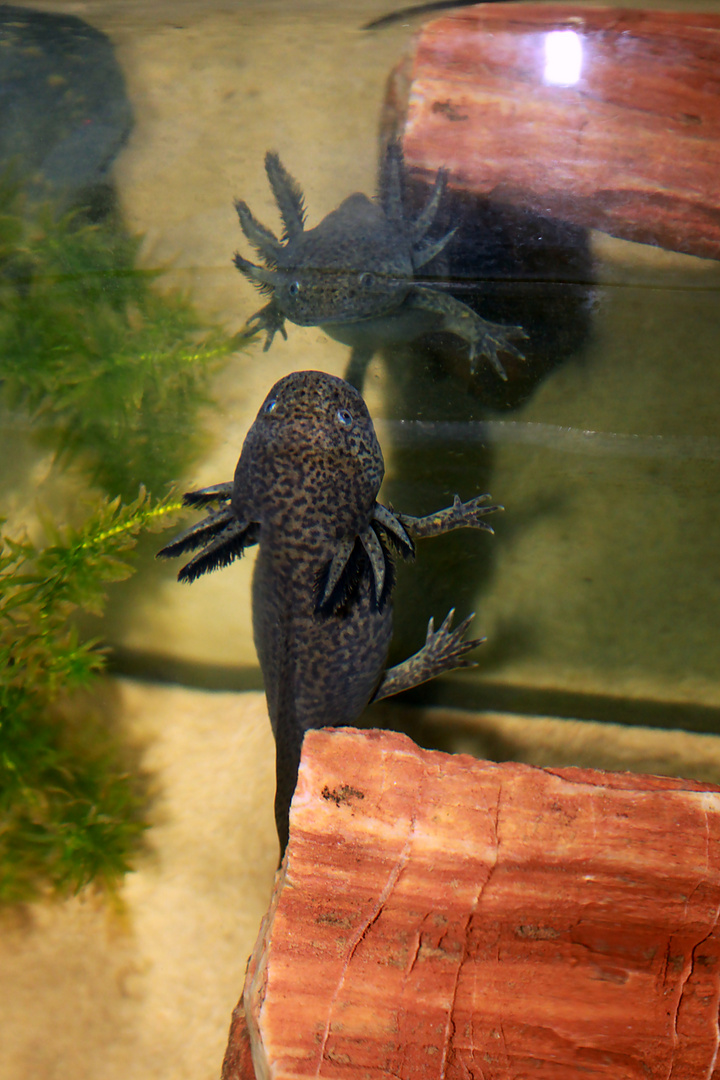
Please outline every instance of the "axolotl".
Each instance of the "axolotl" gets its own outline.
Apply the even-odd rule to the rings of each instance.
[[[158,552],[164,558],[199,550],[179,572],[179,581],[191,582],[208,571],[227,566],[252,545],[259,545],[252,586],[253,629],[276,746],[277,783],[275,812],[281,852],[287,845],[289,808],[296,782],[304,733],[310,728],[353,725],[370,701],[377,701],[423,682],[445,671],[470,665],[465,655],[482,641],[465,639],[471,616],[452,629],[452,610],[437,631],[431,618],[423,647],[396,667],[385,668],[392,632],[393,552],[407,559],[414,557],[415,540],[466,527],[492,531],[485,517],[500,507],[487,505],[489,496],[481,495],[420,518],[398,513],[376,501],[384,472],[383,457],[368,410],[359,392],[344,380],[316,371],[302,371],[284,377],[272,387],[246,437],[232,481],[184,495],[188,507],[214,507],[207,516]]]
[[[430,235],[447,182],[447,173],[440,169],[425,207],[414,220],[406,215],[403,192],[403,158],[399,142],[389,143],[381,165],[378,193],[374,200],[359,192],[349,196],[314,228],[305,229],[304,195],[297,181],[287,172],[276,153],[268,152],[265,158],[266,173],[285,228],[280,240],[254,217],[244,200],[235,201],[242,231],[263,260],[263,267],[254,264],[237,252],[234,265],[272,299],[246,322],[245,334],[266,331],[265,352],[278,332],[286,338],[285,319],[302,326],[320,326],[327,334],[352,348],[345,378],[362,391],[367,365],[376,351],[389,343],[412,341],[429,331],[442,330],[455,334],[468,344],[472,372],[481,356],[487,357],[502,380],[507,378],[498,353],[523,357],[513,340],[528,337],[522,327],[488,322],[436,283],[417,279],[418,272],[445,248],[457,231],[456,227],[438,238]]]

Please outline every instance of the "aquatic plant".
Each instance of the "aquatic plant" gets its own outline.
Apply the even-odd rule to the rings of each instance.
[[[127,556],[141,530],[163,528],[181,504],[173,495],[153,504],[144,491],[129,505],[104,497],[78,528],[44,522],[45,544],[3,536],[0,551],[0,902],[27,900],[48,887],[62,894],[77,890],[92,881],[111,890],[128,867],[129,857],[144,829],[144,801],[139,781],[128,768],[116,739],[89,707],[63,715],[62,706],[73,692],[90,687],[105,665],[105,653],[99,641],[82,641],[72,619],[77,612],[101,613],[107,586],[133,573]]]
[[[67,510],[73,524],[42,518],[42,539],[9,528],[0,545],[0,902],[24,901],[49,892],[65,895],[92,882],[111,891],[117,886],[146,827],[143,787],[118,736],[81,691],[91,687],[105,666],[106,651],[99,640],[83,640],[76,617],[103,613],[107,586],[132,574],[131,550],[141,532],[167,526],[179,503],[169,487],[194,458],[203,438],[197,418],[210,399],[210,376],[236,347],[235,339],[203,324],[186,297],[154,289],[156,273],[137,268],[138,241],[111,222],[91,223],[77,212],[56,216],[48,206],[27,217],[22,191],[0,178],[0,403],[12,425],[28,429],[31,439],[53,450],[58,477],[72,461],[73,475],[87,478],[87,492]],[[3,482],[11,484],[13,461],[5,461]]]
[[[6,179],[0,181],[0,400],[9,410],[26,414],[37,439],[54,448],[62,459],[79,458],[90,480],[108,494],[134,498],[141,482],[152,493],[163,489],[169,480],[179,477],[197,452],[201,437],[196,420],[200,409],[209,402],[209,378],[237,347],[237,339],[205,325],[184,295],[159,291],[152,286],[160,272],[137,268],[139,241],[109,223],[89,223],[76,211],[56,217],[48,205],[26,218],[23,193]]]

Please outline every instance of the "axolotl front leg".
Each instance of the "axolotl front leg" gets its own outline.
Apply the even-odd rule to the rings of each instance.
[[[439,629],[435,631],[433,618],[429,621],[425,643],[419,651],[400,664],[386,671],[372,700],[377,701],[419,685],[445,671],[474,666],[474,662],[465,658],[465,654],[483,643],[484,638],[464,640],[464,636],[474,616],[470,615],[456,628],[452,630],[453,608],[446,617]],[[398,514],[381,505],[376,506],[374,517],[392,535],[398,540],[432,537],[462,527],[481,528],[491,532],[492,528],[484,519],[486,515],[503,507],[486,505],[490,495],[482,495],[464,503],[456,495],[452,506],[423,517]]]
[[[407,301],[413,308],[432,312],[441,317],[441,328],[456,335],[468,343],[471,372],[475,373],[480,356],[487,357],[500,378],[506,381],[507,375],[497,353],[503,352],[520,360],[524,360],[524,355],[513,342],[513,339],[524,340],[529,336],[521,326],[497,324],[484,319],[465,304],[439,289],[416,286],[412,290]]]

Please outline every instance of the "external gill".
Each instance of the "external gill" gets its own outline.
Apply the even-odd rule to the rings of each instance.
[[[284,229],[283,240],[286,241],[300,234],[304,228],[306,213],[303,194],[300,186],[282,164],[277,153],[268,151],[265,157],[265,167],[270,185],[283,221]]]
[[[233,261],[237,269],[242,273],[255,285],[262,291],[269,294],[273,291],[278,278],[278,272],[270,268],[257,266],[238,253],[234,254]]]
[[[412,222],[411,232],[413,247],[421,241],[434,223],[436,215],[446,189],[448,172],[441,168],[437,172],[434,184],[425,206],[416,219]]]
[[[212,511],[208,516],[179,535],[158,553],[158,557],[168,558],[194,551],[219,537],[236,519],[231,507],[225,509]]]
[[[380,504],[375,503],[368,526],[353,536],[343,538],[339,543],[336,551],[321,581],[315,613],[327,615],[339,613],[354,596],[364,566],[372,578],[373,599],[378,610],[382,610],[394,584],[394,566],[389,548],[394,547],[405,558],[412,558],[414,554],[414,545],[404,526],[393,512]]]
[[[373,512],[373,518],[380,527],[385,530],[392,542],[406,559],[414,557],[415,551],[414,544],[410,536],[400,520],[400,516],[395,514],[392,510],[376,502]]]
[[[232,480],[195,491],[186,493],[183,497],[183,504],[186,506],[205,506],[213,502],[228,503],[231,499],[234,486]]]
[[[437,239],[433,239],[427,238],[412,249],[412,255],[413,265],[415,269],[419,269],[428,263],[444,250],[444,249],[457,232],[457,226],[443,236]]]
[[[484,505],[492,496],[483,494],[464,503],[456,494],[452,506],[425,517],[416,517],[395,512],[379,503],[374,506],[368,526],[353,536],[342,538],[331,561],[319,579],[318,596],[315,610],[318,615],[334,615],[342,613],[355,596],[361,576],[369,572],[372,578],[373,600],[381,611],[394,585],[394,567],[390,549],[394,548],[406,559],[414,558],[415,551],[413,538],[430,537],[464,527],[479,528],[492,533],[493,529],[484,519],[486,515],[504,509],[498,505]],[[443,637],[449,635],[449,627],[445,623],[438,633]],[[433,648],[437,652],[437,641]]]
[[[227,566],[242,555],[246,548],[259,542],[259,526],[255,523],[234,521],[224,529],[178,572],[178,581],[190,583],[202,575]]]
[[[275,268],[283,246],[273,232],[257,220],[243,200],[236,200],[234,205],[237,212],[241,228],[246,237],[266,263],[268,267]]]
[[[216,510],[212,510],[205,518],[178,536],[157,553],[157,558],[168,558],[201,549],[178,573],[178,581],[190,583],[203,574],[226,566],[242,555],[245,548],[253,545],[259,541],[259,524],[238,520],[230,503],[233,486],[231,481],[194,492],[187,493],[183,500],[185,505],[201,507],[216,501],[222,505]]]

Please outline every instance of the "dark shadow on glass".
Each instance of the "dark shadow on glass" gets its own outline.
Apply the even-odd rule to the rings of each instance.
[[[455,439],[454,426],[462,433],[469,422],[480,422],[521,406],[554,368],[575,355],[589,337],[593,302],[592,261],[586,231],[487,201],[450,192],[440,206],[437,232],[459,227],[447,249],[428,267],[435,281],[447,280],[450,292],[490,321],[523,325],[529,339],[521,344],[526,360],[501,357],[509,378],[503,382],[489,364],[481,362],[475,375],[471,374],[465,343],[449,334],[429,334],[410,346],[385,350],[383,357],[388,373],[385,443],[391,465],[384,498],[407,513],[423,513],[457,493],[465,499],[487,490],[502,504],[504,494],[493,487],[493,448],[491,438]],[[420,544],[411,579],[404,567],[399,567],[393,655],[404,655],[420,641],[429,615],[439,618],[453,605],[461,618],[468,614],[488,587],[502,533],[520,528],[511,505],[492,522],[498,533],[495,538],[471,536],[465,531],[441,539],[429,549]],[[407,188],[413,209],[423,204],[427,190],[411,183]],[[527,626],[513,647],[532,650],[532,632]],[[434,701],[438,692],[431,684],[418,692],[418,700]],[[473,634],[483,633],[482,609],[473,624]],[[537,514],[555,513],[558,506],[538,506]]]

